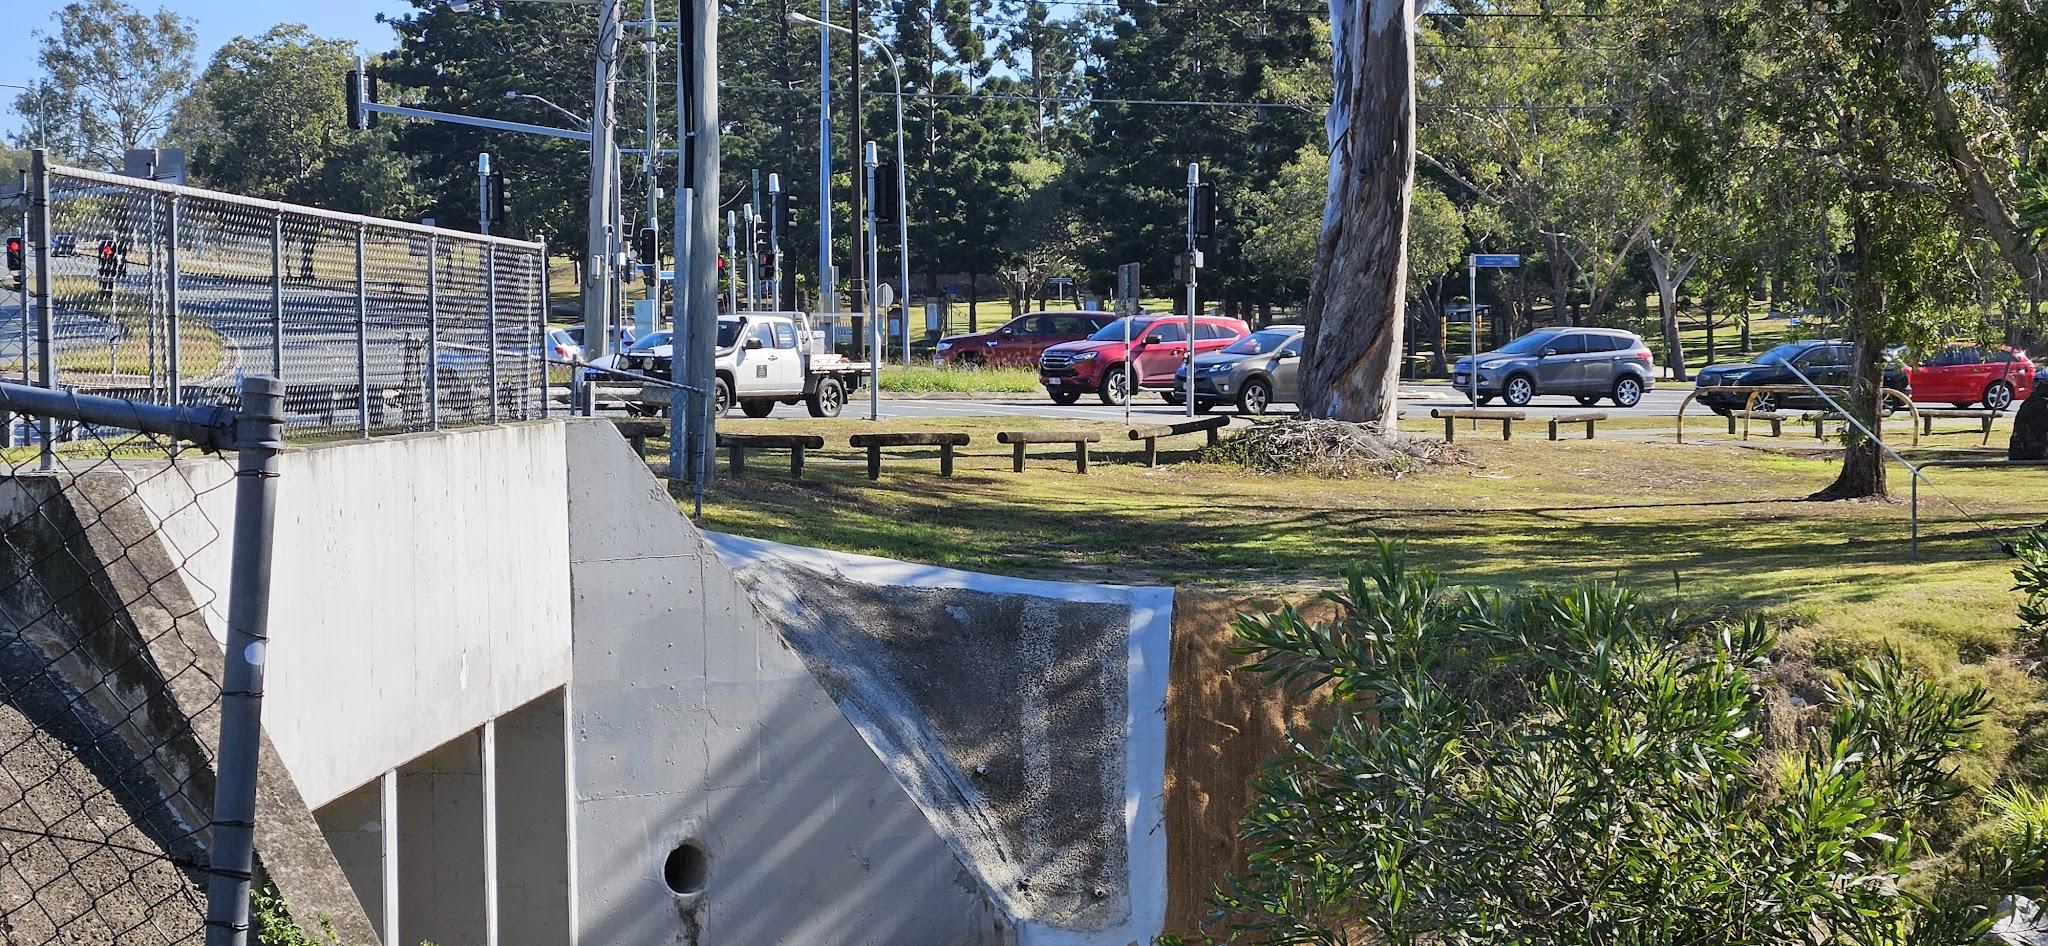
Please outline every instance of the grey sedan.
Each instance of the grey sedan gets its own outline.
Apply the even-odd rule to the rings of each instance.
[[[1303,339],[1302,326],[1278,325],[1256,331],[1220,351],[1199,355],[1194,360],[1194,393],[1197,409],[1206,410],[1225,402],[1234,402],[1242,414],[1262,414],[1275,402],[1297,403],[1299,396],[1298,376]],[[1187,365],[1176,371],[1176,388],[1187,389]]]

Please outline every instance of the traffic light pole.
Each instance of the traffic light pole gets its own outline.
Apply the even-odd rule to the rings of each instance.
[[[865,307],[868,314],[867,327],[868,331],[870,371],[870,421],[879,420],[879,399],[880,372],[885,325],[875,307],[877,274],[879,267],[873,247],[876,235],[873,203],[869,201],[866,207],[865,243],[862,254],[865,267],[863,272]],[[871,141],[864,144],[863,161],[867,191],[871,193],[875,183],[878,161],[876,145]]]
[[[771,172],[768,177],[769,199],[768,219],[771,260],[771,284],[775,302],[772,310],[779,311],[786,309],[783,281],[783,258],[781,244],[781,228],[783,221],[785,203],[783,199],[779,175]]]
[[[488,152],[479,152],[477,159],[478,189],[479,198],[478,215],[479,233],[486,235],[491,234],[491,195],[490,190],[491,160]]]
[[[657,136],[658,66],[657,20],[654,0],[644,0],[645,17],[641,39],[644,56],[645,90],[645,147],[641,156],[646,202],[646,228],[653,230],[653,251],[650,258],[639,262],[650,267],[646,283],[648,289],[650,333],[659,329],[663,319],[660,278],[659,207],[657,181],[657,171],[660,149]]]
[[[756,312],[759,308],[758,259],[754,249],[758,244],[758,215],[754,203],[747,203],[742,206],[741,217],[745,230],[744,242],[746,262],[745,270],[747,301],[747,310]]]
[[[590,133],[590,181],[587,209],[586,261],[581,292],[587,354],[593,360],[606,354],[610,347],[609,329],[613,304],[614,235],[614,110],[612,93],[620,46],[620,21],[622,13],[620,0],[600,0]]]

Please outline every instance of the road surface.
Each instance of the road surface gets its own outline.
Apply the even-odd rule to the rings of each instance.
[[[880,402],[880,416],[887,418],[934,418],[980,416],[1023,416],[1121,423],[1124,417],[1123,408],[1085,401],[1071,406],[1057,406],[1042,396],[1018,395],[980,400],[897,398],[884,394]],[[1591,409],[1605,411],[1614,416],[1673,416],[1691,385],[1669,384],[1649,391],[1637,408],[1625,410],[1606,402],[1593,408],[1582,407],[1571,397],[1539,397],[1525,409],[1532,419]],[[1466,405],[1466,400],[1439,386],[1405,387],[1401,405],[1406,416],[1426,417],[1431,407]],[[1149,393],[1140,397],[1131,407],[1131,419],[1143,423],[1160,423],[1185,416],[1185,407],[1168,405]],[[867,419],[868,401],[865,391],[855,394],[841,415],[842,419]],[[804,405],[777,405],[772,418],[808,418]],[[1233,408],[1221,408],[1217,413],[1235,413]],[[731,417],[743,417],[736,409]],[[1491,407],[1502,407],[1498,400]]]

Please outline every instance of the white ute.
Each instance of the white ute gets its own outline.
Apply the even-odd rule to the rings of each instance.
[[[812,417],[836,417],[854,391],[867,382],[868,367],[825,350],[824,334],[812,331],[804,313],[750,312],[720,316],[715,347],[715,414],[725,416],[735,402],[748,417],[767,417],[777,403],[804,403]],[[621,369],[667,378],[672,345],[661,345],[626,352]],[[644,384],[628,405],[638,413],[666,413],[670,400],[670,388]]]

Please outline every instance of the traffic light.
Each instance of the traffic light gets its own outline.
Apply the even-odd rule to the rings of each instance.
[[[345,80],[346,116],[348,128],[360,131],[375,127],[377,123],[377,114],[366,110],[364,105],[377,102],[377,80],[375,74],[366,70],[349,70]]]
[[[1198,239],[1210,239],[1214,237],[1215,227],[1214,184],[1205,182],[1195,185],[1191,215],[1193,234]]]
[[[897,212],[899,204],[899,192],[896,165],[893,160],[879,162],[876,169],[873,201],[875,217],[878,224],[897,224]]]
[[[773,232],[777,234],[791,233],[791,210],[792,206],[791,195],[787,192],[779,192],[772,195],[771,208]]]
[[[646,284],[653,285],[660,263],[658,237],[658,230],[654,227],[642,227],[637,231],[634,251],[637,262],[644,267],[643,279]]]
[[[98,245],[97,264],[100,293],[101,297],[112,297],[119,273],[119,255],[114,241],[104,238]]]
[[[508,215],[508,205],[506,183],[503,172],[493,168],[488,177],[487,196],[489,204],[487,211],[487,217],[492,232],[502,232],[505,228]]]
[[[24,261],[24,253],[25,247],[23,238],[18,236],[8,237],[6,243],[6,252],[8,269],[14,274],[13,281],[16,287],[21,289],[25,284]]]

